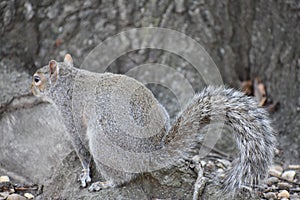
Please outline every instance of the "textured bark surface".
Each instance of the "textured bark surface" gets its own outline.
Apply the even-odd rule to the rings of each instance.
[[[96,1],[92,0],[82,1],[77,0],[67,2],[42,0],[44,1],[0,1],[0,104],[8,103],[13,97],[28,93],[33,72],[38,68],[48,63],[52,59],[61,60],[68,51],[73,57],[75,65],[79,66],[90,52],[102,41],[122,31],[132,28],[153,26],[173,29],[188,35],[201,44],[210,55],[218,67],[225,84],[238,88],[242,81],[259,77],[266,83],[269,100],[280,102],[280,109],[271,115],[276,129],[279,146],[283,151],[284,164],[299,162],[300,158],[300,45],[300,5],[298,1],[273,1],[269,0],[241,1],[228,0],[224,1],[211,0],[191,1],[180,0],[172,1]],[[18,180],[35,182],[48,185],[50,189],[45,188],[45,195],[61,194],[60,198],[73,197],[92,199],[99,195],[112,198],[122,197],[130,199],[135,196],[141,199],[152,197],[167,198],[169,193],[172,197],[190,198],[192,194],[194,175],[184,175],[176,171],[173,182],[163,181],[154,182],[151,178],[143,182],[143,188],[138,184],[120,189],[104,191],[99,194],[91,194],[73,185],[76,178],[74,172],[80,173],[80,164],[76,157],[71,153],[72,149],[56,111],[50,104],[39,104],[31,108],[26,106],[11,110],[0,109],[0,149],[0,172],[10,172]],[[124,73],[138,65],[145,63],[162,63],[180,71],[197,92],[205,85],[203,79],[199,77],[190,63],[171,53],[160,50],[151,50],[147,49],[134,51],[120,57],[111,64],[108,70],[113,72]],[[165,89],[150,85],[156,96],[165,106],[173,119],[178,111],[178,103],[173,94]],[[60,183],[52,186],[53,181]],[[179,182],[184,179],[186,183]]]

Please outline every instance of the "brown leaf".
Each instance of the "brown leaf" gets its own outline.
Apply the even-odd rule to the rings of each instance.
[[[259,106],[264,106],[266,104],[267,100],[267,96],[265,86],[262,82],[260,78],[255,78],[254,81],[254,85],[253,89],[255,98],[258,100],[259,104]]]
[[[253,95],[253,82],[250,80],[246,81],[243,81],[241,85],[241,89],[243,93],[244,92],[245,94],[250,96]]]

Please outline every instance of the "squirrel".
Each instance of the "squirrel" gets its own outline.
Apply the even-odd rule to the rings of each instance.
[[[272,163],[275,147],[275,137],[271,122],[266,111],[252,98],[239,91],[221,86],[209,86],[194,96],[184,109],[180,112],[172,126],[167,112],[146,86],[136,80],[125,75],[106,73],[94,73],[74,67],[73,60],[70,54],[66,54],[63,63],[52,60],[45,66],[37,70],[33,76],[31,90],[34,95],[52,103],[57,107],[61,114],[73,145],[82,165],[83,169],[79,177],[82,187],[86,187],[91,180],[90,173],[90,163],[93,158],[97,169],[105,180],[95,182],[89,186],[89,190],[94,191],[122,185],[132,180],[142,173],[158,168],[160,164],[166,166],[173,163],[171,157],[177,159],[190,156],[195,148],[199,148],[204,139],[204,130],[209,124],[224,119],[224,124],[232,128],[239,152],[237,157],[233,162],[233,167],[229,169],[222,184],[224,193],[234,194],[246,184],[251,185],[262,179],[267,173],[268,166]],[[151,155],[138,164],[134,163],[144,155]]]

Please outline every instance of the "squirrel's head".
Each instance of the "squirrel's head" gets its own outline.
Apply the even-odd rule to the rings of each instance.
[[[48,65],[45,66],[37,70],[34,74],[32,80],[31,89],[32,93],[36,96],[41,97],[45,96],[47,91],[56,84],[59,77],[60,71],[60,67],[59,63],[54,60],[51,60]],[[64,63],[63,64],[67,66],[73,66],[73,60],[70,54],[66,54],[64,59]]]

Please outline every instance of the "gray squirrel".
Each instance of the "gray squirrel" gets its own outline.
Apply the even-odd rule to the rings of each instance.
[[[119,186],[132,180],[139,175],[161,165],[173,164],[174,159],[184,158],[194,154],[193,150],[199,148],[204,139],[204,130],[207,125],[218,120],[224,120],[224,124],[232,128],[239,152],[237,157],[233,162],[233,167],[228,171],[223,183],[223,193],[235,194],[245,184],[251,185],[262,179],[267,173],[268,166],[272,163],[275,146],[275,138],[271,123],[265,110],[259,107],[255,101],[241,92],[221,86],[217,87],[209,86],[194,97],[178,115],[173,125],[170,126],[168,113],[149,90],[141,83],[132,78],[123,75],[108,73],[95,73],[73,67],[72,57],[68,53],[62,63],[51,60],[47,66],[37,70],[33,76],[31,88],[34,95],[53,103],[60,111],[71,140],[83,167],[80,177],[81,185],[85,188],[90,181],[90,163],[93,158],[97,169],[105,180],[105,182],[94,182],[89,188],[90,192],[106,188]],[[137,159],[144,159],[143,161],[134,166]]]

